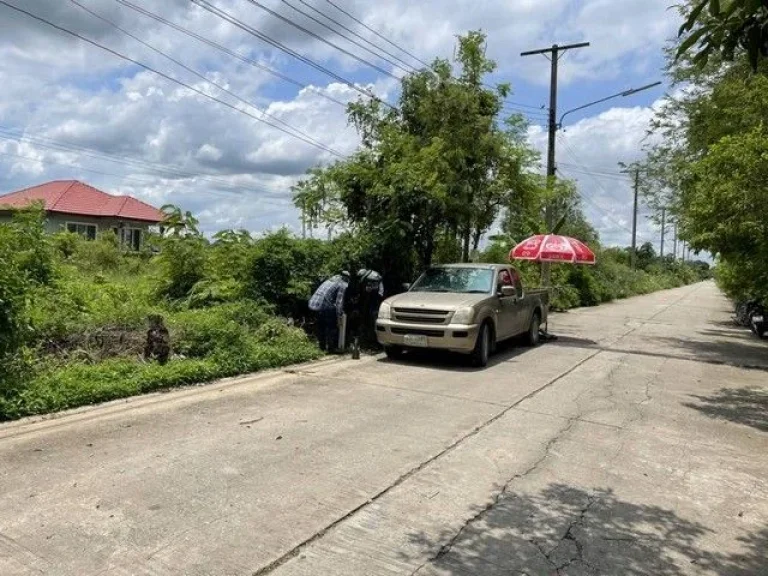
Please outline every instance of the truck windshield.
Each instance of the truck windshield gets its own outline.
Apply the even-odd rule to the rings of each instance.
[[[491,293],[493,280],[493,270],[485,268],[430,268],[412,285],[411,292],[439,292],[462,293],[476,293],[480,294]]]

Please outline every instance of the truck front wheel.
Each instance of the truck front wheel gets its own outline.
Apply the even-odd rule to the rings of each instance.
[[[401,357],[403,350],[400,346],[389,345],[384,347],[384,351],[388,359],[397,359]]]
[[[477,337],[476,344],[471,356],[473,366],[478,367],[483,367],[487,366],[490,354],[491,346],[491,338],[492,332],[488,323],[486,321],[481,327]]]

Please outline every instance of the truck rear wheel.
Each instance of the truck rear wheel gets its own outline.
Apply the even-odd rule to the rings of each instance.
[[[530,325],[528,331],[526,335],[526,345],[533,347],[538,345],[540,340],[540,329],[541,319],[539,311],[535,311],[532,317]]]
[[[476,344],[471,356],[472,365],[476,367],[483,367],[487,366],[490,355],[491,345],[491,330],[488,323],[484,323],[481,327],[477,337]]]

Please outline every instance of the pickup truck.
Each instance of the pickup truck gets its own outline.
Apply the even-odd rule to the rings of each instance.
[[[473,364],[483,368],[499,342],[524,334],[528,345],[534,346],[539,343],[540,325],[546,321],[549,307],[549,293],[546,289],[528,290],[524,289],[518,272],[512,266],[499,264],[451,264],[431,267],[424,272],[406,292],[389,298],[381,304],[376,323],[377,338],[389,358],[398,357],[404,350],[418,348],[440,349],[470,355]]]

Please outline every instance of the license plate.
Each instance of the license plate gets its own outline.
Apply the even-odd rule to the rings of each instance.
[[[421,347],[428,347],[428,341],[427,336],[421,335],[404,335],[404,343],[406,346]]]
[[[752,317],[752,321],[756,323],[762,323],[764,320],[764,316],[760,315],[761,316],[754,316]]]

